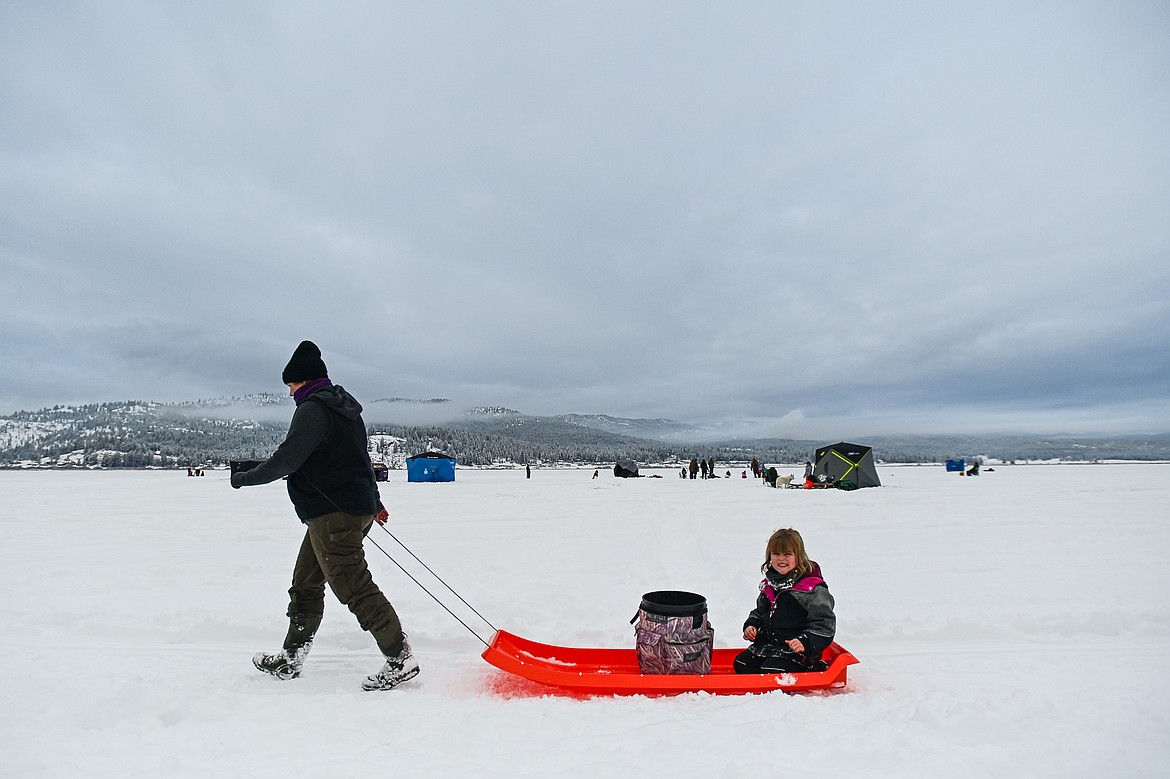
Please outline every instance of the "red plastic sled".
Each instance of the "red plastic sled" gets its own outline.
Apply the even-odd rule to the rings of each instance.
[[[504,671],[573,695],[672,695],[691,692],[732,695],[775,691],[798,692],[843,688],[846,684],[847,667],[860,661],[835,642],[826,651],[823,658],[830,663],[827,670],[818,672],[751,674],[736,674],[731,665],[740,650],[732,648],[713,649],[711,674],[642,674],[639,670],[636,649],[579,648],[545,645],[498,629],[482,656],[487,662]]]

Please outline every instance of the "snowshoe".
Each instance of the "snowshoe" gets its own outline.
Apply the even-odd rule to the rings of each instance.
[[[362,686],[365,691],[390,690],[415,677],[421,670],[409,644],[404,635],[401,649],[394,655],[386,657],[386,661],[382,668],[375,674],[368,677]]]

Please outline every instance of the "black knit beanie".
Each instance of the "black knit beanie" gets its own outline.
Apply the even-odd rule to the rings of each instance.
[[[323,378],[327,378],[327,369],[322,359],[320,350],[313,342],[306,340],[299,344],[282,373],[282,382],[286,384]]]

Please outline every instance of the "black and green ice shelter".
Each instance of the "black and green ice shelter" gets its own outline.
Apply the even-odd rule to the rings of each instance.
[[[818,481],[827,481],[830,476],[835,483],[845,481],[851,482],[860,487],[872,487],[881,486],[874,461],[872,447],[850,443],[841,442],[816,449],[813,476]]]

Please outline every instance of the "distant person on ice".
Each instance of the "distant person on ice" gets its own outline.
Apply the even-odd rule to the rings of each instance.
[[[818,564],[809,560],[800,534],[794,529],[781,529],[772,534],[767,543],[764,564],[760,567],[764,577],[760,584],[756,605],[744,623],[743,638],[753,643],[735,658],[733,666],[737,673],[802,672],[823,670],[827,666],[821,659],[823,651],[832,644],[835,634],[834,600],[823,579]]]
[[[305,340],[296,349],[281,376],[297,404],[285,439],[270,458],[252,469],[231,475],[232,488],[266,484],[288,476],[287,489],[297,515],[307,528],[293,571],[288,614],[290,622],[282,650],[275,654],[258,653],[252,660],[257,668],[279,679],[297,678],[323,616],[325,583],[356,617],[362,629],[371,633],[385,658],[384,666],[362,684],[365,690],[388,690],[416,676],[420,669],[393,607],[373,581],[364,555],[363,540],[375,521],[385,525],[388,514],[381,503],[367,449],[367,436],[358,401],[330,380],[318,346]]]

